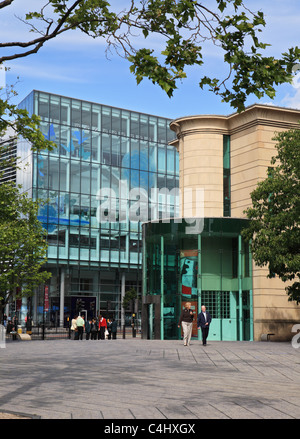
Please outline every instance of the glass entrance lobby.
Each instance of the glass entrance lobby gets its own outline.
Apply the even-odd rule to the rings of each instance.
[[[142,334],[143,338],[176,339],[181,339],[181,331],[178,327],[178,322],[181,311],[187,301],[192,303],[192,308],[196,316],[200,311],[201,305],[205,305],[212,317],[209,335],[209,340],[253,340],[252,287],[252,263],[248,245],[242,240],[241,231],[246,224],[246,220],[230,218],[203,218],[201,222],[201,232],[189,233],[192,229],[192,221],[184,220],[180,223],[174,220],[144,223],[143,228],[143,300],[142,311],[144,323]],[[197,320],[195,317],[193,328],[192,338],[201,340],[201,332],[197,328]]]

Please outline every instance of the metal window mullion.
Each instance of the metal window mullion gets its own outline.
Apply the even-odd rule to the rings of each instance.
[[[202,249],[201,234],[199,234],[198,237],[198,265],[197,282],[198,302],[198,313],[200,313],[201,307],[202,286],[202,272],[201,267],[202,259]],[[201,338],[200,330],[198,330],[198,340],[202,339]]]
[[[161,317],[160,336],[161,340],[164,340],[164,320],[163,316],[164,306],[164,238],[165,237],[161,236],[160,243],[160,259],[161,257],[160,264],[160,269],[161,273],[160,277],[161,307]]]

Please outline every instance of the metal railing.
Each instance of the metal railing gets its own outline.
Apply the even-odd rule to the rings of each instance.
[[[74,338],[74,334],[70,327],[54,327],[41,324],[32,326],[31,330],[29,331],[24,327],[19,329],[19,331],[22,330],[22,334],[29,334],[32,340],[43,340],[66,339],[70,339]],[[118,327],[117,334],[117,338],[140,338],[140,331],[128,326],[122,328]],[[18,340],[18,331],[14,331],[7,333],[5,337],[7,341],[11,341]],[[85,340],[86,334],[84,331],[83,337]]]

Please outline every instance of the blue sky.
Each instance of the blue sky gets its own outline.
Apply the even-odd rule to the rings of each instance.
[[[46,44],[37,54],[11,61],[6,64],[11,69],[6,75],[6,83],[13,84],[19,76],[16,88],[18,95],[15,101],[21,101],[32,89],[36,89],[127,109],[173,118],[197,114],[229,114],[234,111],[230,105],[221,102],[221,98],[199,88],[198,84],[203,70],[207,76],[219,75],[224,69],[223,57],[213,46],[205,50],[205,64],[202,71],[197,68],[188,68],[188,79],[184,80],[171,99],[156,85],[145,79],[140,85],[136,84],[135,78],[129,71],[129,63],[114,53],[107,59],[105,53],[105,43],[101,40],[94,40],[79,32],[71,32]],[[261,10],[265,13],[267,25],[261,34],[262,41],[272,44],[267,53],[278,56],[292,46],[299,45],[300,4],[298,0],[264,0],[264,2],[255,0],[245,0],[246,6],[252,10]],[[16,18],[14,14],[24,17],[26,11],[38,9],[46,1],[36,0],[15,0],[14,6],[0,11],[0,41],[15,41],[19,39],[27,40],[33,37],[25,25]],[[272,100],[266,97],[259,102],[286,107],[300,108],[300,73],[292,85],[279,86],[276,98]],[[152,47],[159,47],[160,42],[157,36],[151,40]],[[248,105],[259,101],[254,96],[248,99]],[[203,3],[211,4],[208,0]]]

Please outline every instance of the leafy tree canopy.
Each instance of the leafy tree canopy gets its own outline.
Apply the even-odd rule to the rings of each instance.
[[[250,221],[249,229],[244,230],[243,234],[246,239],[251,240],[251,247],[255,262],[260,266],[269,265],[269,277],[276,275],[284,282],[289,281],[290,285],[286,289],[290,301],[300,302],[300,194],[300,129],[293,129],[277,134],[274,139],[276,142],[277,155],[272,160],[268,177],[263,181],[259,182],[256,189],[251,193],[252,205],[245,211]]]
[[[0,63],[29,55],[38,52],[46,42],[64,33],[78,29],[94,38],[105,38],[108,50],[114,50],[129,60],[131,72],[135,75],[138,84],[146,77],[159,86],[171,97],[179,82],[186,77],[187,66],[199,66],[199,85],[202,89],[206,86],[239,112],[243,110],[248,96],[253,94],[260,98],[266,95],[273,99],[275,95],[275,86],[292,80],[293,67],[300,59],[300,51],[298,47],[290,48],[279,58],[262,54],[268,45],[258,38],[259,33],[266,24],[263,12],[250,11],[251,2],[239,0],[218,0],[202,2],[191,0],[129,0],[125,2],[109,2],[101,0],[50,0],[45,2],[39,11],[29,11],[23,21],[29,24],[35,37],[24,41],[14,41],[0,43]],[[224,63],[229,69],[224,78],[204,75],[201,68],[204,64],[204,47],[210,43],[219,47],[224,56]],[[160,36],[163,48],[157,52],[150,46],[154,35]],[[0,10],[11,6],[15,0],[0,1]]]
[[[125,309],[127,309],[130,304],[133,306],[133,303],[136,298],[137,298],[137,293],[136,291],[133,287],[126,291],[122,302],[122,307]]]
[[[15,186],[12,182],[0,184],[0,315],[2,317],[1,308],[5,306],[11,298],[18,294],[21,296],[29,296],[33,294],[35,287],[45,282],[51,277],[51,273],[40,270],[45,262],[47,246],[43,227],[37,218],[38,202],[34,202],[24,194],[19,193],[20,188]]]

